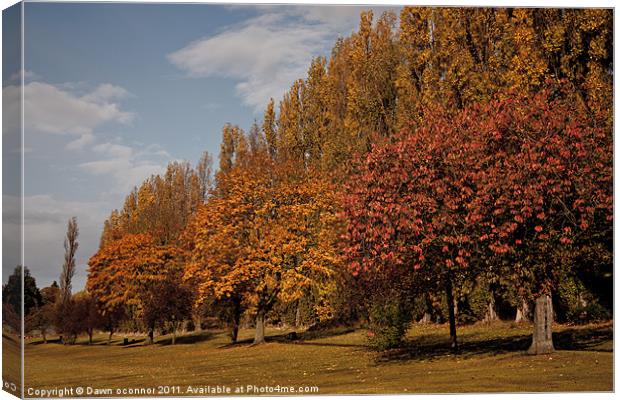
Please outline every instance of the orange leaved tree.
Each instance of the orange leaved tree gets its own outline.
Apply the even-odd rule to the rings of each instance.
[[[172,323],[173,332],[188,313],[191,304],[190,293],[181,282],[182,267],[181,260],[182,253],[178,248],[168,245],[157,245],[148,234],[127,234],[120,239],[108,243],[90,258],[87,285],[87,289],[97,300],[104,315],[118,312],[119,309],[130,308],[141,318],[148,331],[149,343],[153,342],[155,329],[159,324]]]

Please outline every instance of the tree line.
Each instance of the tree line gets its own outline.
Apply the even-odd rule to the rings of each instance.
[[[448,322],[452,348],[458,349],[457,324],[502,318],[534,319],[532,353],[552,352],[551,320],[578,321],[609,317],[612,305],[613,205],[612,11],[600,9],[403,8],[397,22],[395,14],[386,12],[375,21],[372,11],[361,13],[359,30],[337,41],[329,57],[314,58],[304,79],[296,80],[278,103],[271,99],[260,124],[254,123],[247,132],[232,123],[223,127],[218,169],[207,152],[195,167],[187,163],[172,162],[165,173],[148,179],[128,195],[122,209],[113,211],[104,224],[99,251],[91,257],[86,291],[111,335],[116,329],[143,330],[152,343],[156,330],[176,332],[186,320],[215,318],[228,326],[233,343],[244,317],[256,328],[254,343],[265,341],[265,322],[320,328],[335,324],[362,324],[371,330],[373,343],[381,349],[400,345],[410,322]]]

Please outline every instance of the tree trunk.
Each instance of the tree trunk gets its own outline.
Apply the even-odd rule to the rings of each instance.
[[[112,338],[113,334],[113,330],[110,330],[107,343],[109,345],[111,345]]]
[[[154,329],[152,328],[150,328],[148,332],[148,334],[147,345],[151,345],[154,344]]]
[[[531,346],[528,351],[528,354],[548,354],[554,351],[552,336],[553,309],[550,295],[542,295],[536,299],[534,314],[534,327]]]
[[[432,312],[432,303],[428,294],[426,294],[424,299],[425,301],[425,311],[423,316],[422,319],[420,319],[419,323],[424,324],[426,324],[431,323],[432,317],[431,310]]]
[[[47,344],[46,332],[45,330],[41,330],[42,337],[44,344]]]
[[[202,318],[199,316],[195,316],[194,319],[194,328],[195,332],[199,332],[198,333],[202,331]]]
[[[91,327],[90,329],[88,329],[89,340],[88,344],[90,345],[92,344],[93,330]]]
[[[173,346],[176,342],[176,325],[173,325],[172,330],[172,339],[171,343]]]
[[[256,316],[256,329],[255,333],[254,344],[258,344],[263,343],[265,342],[264,327],[264,311],[259,311]]]
[[[231,327],[230,325],[231,330],[230,335],[231,339],[231,343],[236,343],[238,338],[238,332],[240,327],[241,315],[242,314],[241,309],[241,301],[238,297],[233,298],[232,310]]]
[[[517,314],[516,312],[515,322],[518,323],[522,322],[526,322],[530,320],[530,314],[529,305],[527,301],[523,299],[521,306],[517,308]]]
[[[485,316],[484,321],[488,322],[495,321],[498,319],[497,313],[495,307],[495,299],[493,294],[491,291],[491,295],[487,308],[487,312]]]
[[[453,291],[451,278],[452,277],[448,276],[446,282],[446,291],[448,307],[450,334],[451,348],[455,353],[458,349],[457,337],[456,330],[456,321]]]
[[[301,325],[301,312],[300,308],[299,301],[297,301],[296,311],[295,322],[295,327],[300,327]]]
[[[237,342],[238,337],[238,333],[240,325],[241,314],[239,309],[235,309],[231,329],[231,341],[233,344]]]

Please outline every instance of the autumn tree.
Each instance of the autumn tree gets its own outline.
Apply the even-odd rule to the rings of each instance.
[[[351,36],[352,45],[349,55],[351,71],[347,81],[347,112],[345,118],[345,128],[350,136],[357,138],[360,145],[367,147],[371,135],[377,133],[385,136],[391,133],[394,125],[396,98],[395,76],[398,63],[398,48],[394,29],[396,18],[394,14],[389,12],[382,14],[373,28],[373,14],[371,10],[361,13],[359,31]]]
[[[466,124],[466,115],[457,120],[442,108],[428,110],[425,118],[426,124],[402,131],[392,143],[375,147],[361,162],[358,172],[344,190],[344,215],[347,221],[347,229],[345,254],[354,273],[366,279],[388,281],[387,285],[411,281],[411,274],[416,274],[421,285],[443,287],[447,300],[450,326],[451,346],[457,349],[456,320],[454,309],[454,283],[458,275],[475,270],[476,263],[472,258],[475,247],[475,231],[480,215],[470,207],[476,192],[474,180],[479,168],[476,164],[476,148],[459,124]],[[400,292],[401,297],[413,296]]]
[[[295,174],[282,172],[285,163],[275,163],[266,147],[251,152],[244,134],[239,133],[233,152],[221,155],[222,160],[231,159],[230,169],[219,172],[217,194],[201,208],[188,228],[191,258],[186,268],[185,277],[196,289],[199,303],[211,298],[228,302],[235,311],[232,320],[232,339],[236,338],[240,313],[245,309],[252,309],[256,316],[256,343],[264,342],[264,324],[266,315],[278,301],[295,301],[300,295],[302,289],[313,286],[319,291],[320,302],[316,306],[316,311],[324,317],[330,311],[325,301],[330,267],[336,263],[335,246],[330,245],[335,238],[326,229],[336,222],[335,213],[329,201],[334,199],[324,182],[309,180],[291,180]],[[306,176],[302,169],[301,176]]]
[[[213,188],[214,183],[213,168],[213,162],[211,154],[205,150],[202,155],[196,167],[196,171],[199,179],[200,185],[200,189],[202,197],[202,200],[206,200],[208,195]]]
[[[196,170],[188,162],[171,162],[163,174],[151,176],[127,195],[122,209],[113,211],[104,225],[101,241],[103,247],[107,242],[121,239],[126,234],[136,234],[147,233],[153,237],[157,242],[162,244],[175,243],[190,217],[204,200],[206,193],[211,168],[210,156],[204,154]]]
[[[443,108],[431,109],[425,113],[425,121],[393,143],[375,148],[362,162],[359,175],[354,178],[344,205],[349,224],[347,237],[350,244],[346,251],[353,268],[362,273],[387,273],[394,279],[403,268],[445,279],[450,313],[450,294],[454,275],[488,270],[495,265],[507,265],[507,272],[530,276],[533,295],[537,298],[532,352],[538,353],[552,351],[550,328],[552,317],[549,294],[557,284],[558,272],[575,261],[574,254],[585,250],[591,238],[596,237],[604,247],[611,242],[611,142],[610,128],[603,112],[592,114],[574,107],[571,97],[555,86],[532,97],[514,94],[486,105],[469,107],[458,113],[450,113]],[[451,335],[455,344],[454,324],[451,320]],[[585,241],[576,246],[575,237]]]
[[[99,250],[89,261],[89,271],[87,283],[87,289],[97,300],[104,316],[117,311],[119,307],[130,306],[135,307],[136,317],[141,319],[148,331],[148,342],[153,343],[155,329],[165,323],[178,321],[185,313],[187,306],[169,301],[170,293],[177,291],[181,294],[182,288],[177,286],[182,269],[181,264],[181,251],[172,245],[159,245],[151,236],[144,234],[129,234]],[[187,304],[191,304],[191,300],[183,299]]]
[[[270,101],[265,112],[262,127],[262,132],[268,147],[269,154],[273,158],[277,152],[278,144],[278,140],[276,128],[276,116],[274,108],[274,100],[270,98]]]
[[[487,133],[483,143],[488,154],[480,159],[486,167],[480,178],[481,194],[477,202],[486,204],[490,218],[481,224],[487,231],[479,239],[498,256],[511,260],[513,271],[530,277],[532,295],[537,299],[534,313],[535,327],[531,352],[538,354],[552,351],[551,330],[552,313],[550,295],[558,285],[562,270],[567,267],[577,272],[581,267],[578,255],[591,250],[593,245],[600,250],[600,258],[609,260],[613,212],[612,181],[612,143],[611,129],[605,112],[589,112],[590,106],[576,107],[570,92],[564,88],[554,86],[533,96],[510,98],[504,102],[497,102],[480,112],[477,119]]]

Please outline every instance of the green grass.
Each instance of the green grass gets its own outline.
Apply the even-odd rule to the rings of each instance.
[[[459,327],[460,353],[456,356],[449,352],[448,326],[414,326],[408,334],[407,343],[402,349],[379,353],[368,349],[365,330],[339,330],[323,333],[303,333],[300,341],[290,342],[285,339],[286,330],[269,329],[270,343],[251,347],[252,330],[241,330],[240,337],[241,343],[232,347],[223,331],[212,331],[180,337],[176,345],[169,345],[169,337],[160,337],[154,346],[145,346],[140,342],[127,346],[122,346],[122,337],[116,337],[111,346],[105,345],[105,334],[97,335],[95,344],[88,346],[82,339],[72,346],[34,341],[26,345],[25,387],[42,388],[89,386],[98,388],[151,387],[162,385],[180,386],[184,393],[188,385],[203,386],[225,385],[233,388],[247,385],[266,386],[318,386],[320,394],[353,393],[424,393],[582,391],[613,391],[613,348],[611,323],[575,327],[555,326],[556,353],[545,356],[529,356],[524,353],[529,343],[530,325],[498,324]]]

